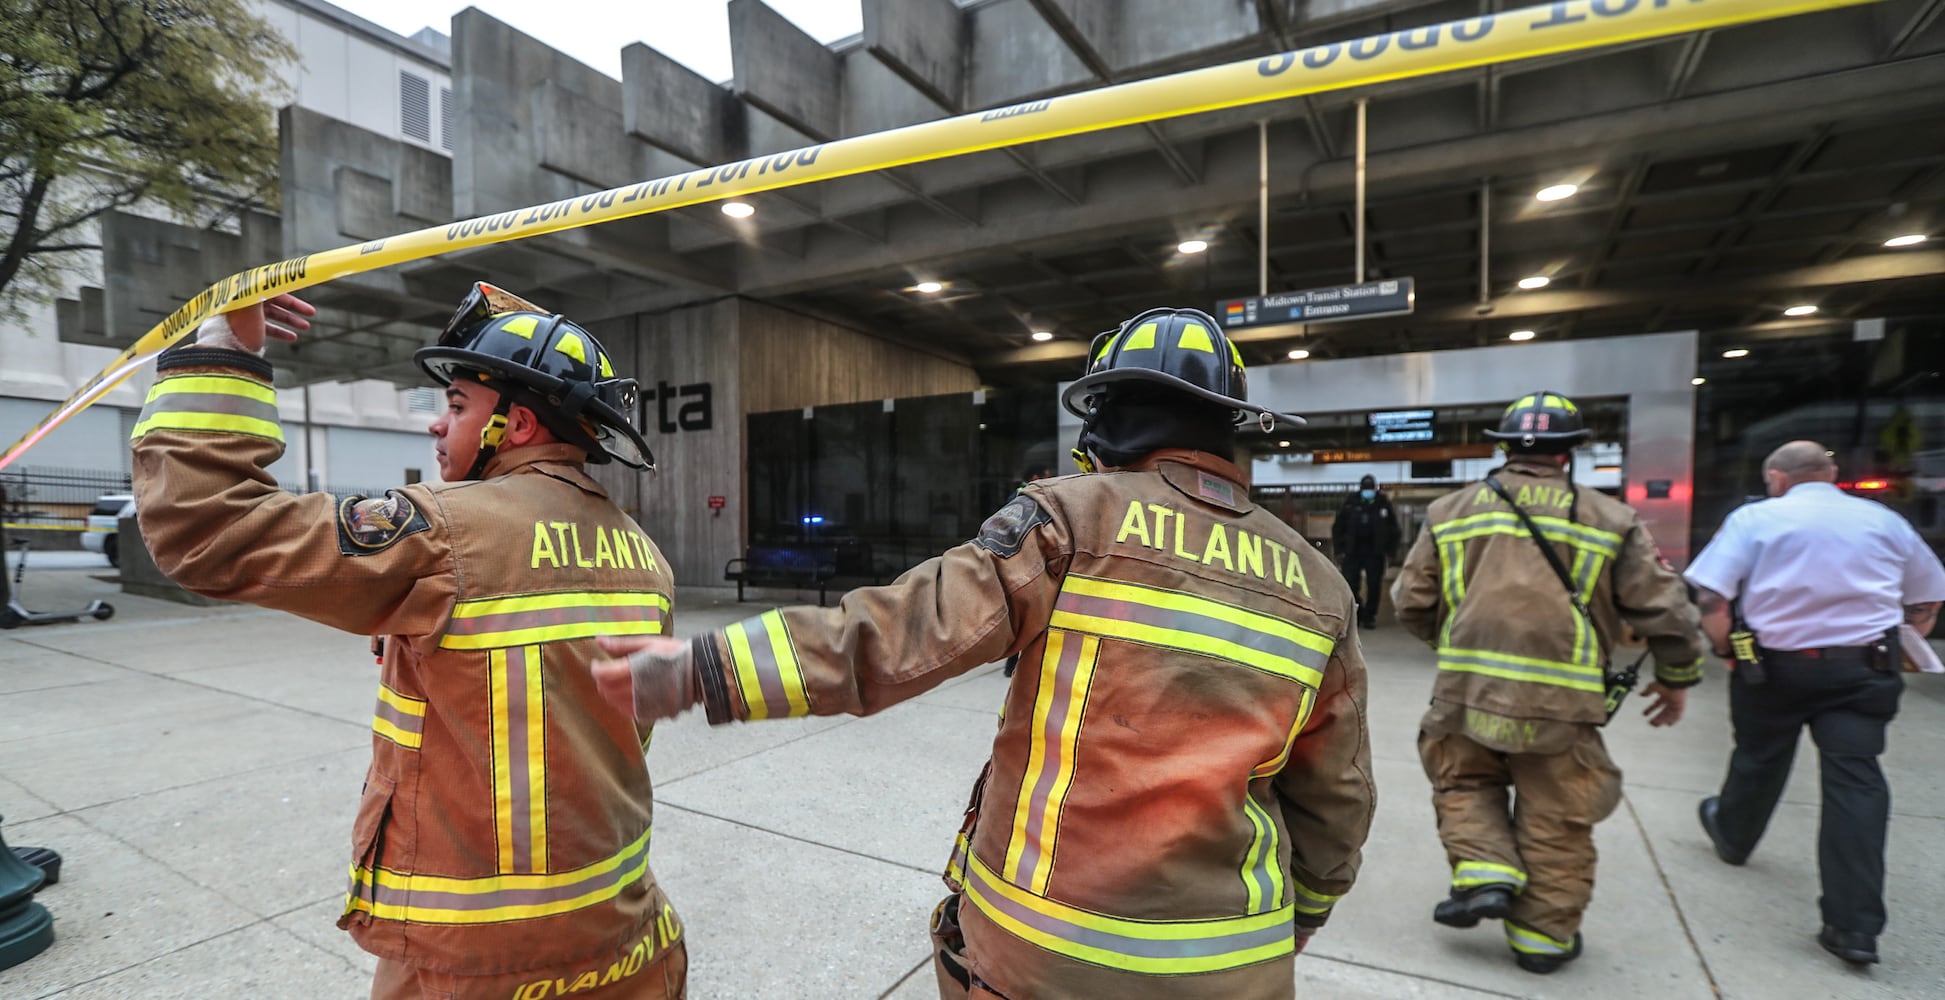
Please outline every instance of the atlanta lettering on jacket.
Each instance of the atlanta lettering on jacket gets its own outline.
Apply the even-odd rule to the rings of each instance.
[[[577,522],[535,521],[529,567],[536,570],[544,563],[552,568],[608,568],[657,570],[654,551],[647,537],[639,533],[596,525],[591,528],[589,547],[584,548],[581,526]]]
[[[1132,500],[1115,539],[1118,544],[1132,539],[1147,547],[1170,556],[1206,566],[1218,565],[1234,573],[1278,582],[1309,597],[1310,593],[1298,556],[1278,542],[1198,517],[1161,505]]]
[[[1568,508],[1574,499],[1574,492],[1568,489],[1543,485],[1526,484],[1521,486],[1514,495],[1515,502],[1522,508],[1538,507]],[[1500,497],[1489,487],[1482,486],[1475,494],[1473,506],[1487,506],[1496,502]]]

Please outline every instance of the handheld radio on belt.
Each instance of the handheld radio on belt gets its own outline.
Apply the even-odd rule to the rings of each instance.
[[[1728,637],[1735,669],[1746,684],[1759,685],[1768,681],[1763,655],[1764,651],[1740,610],[1740,599],[1731,602],[1732,630]]]
[[[1574,583],[1559,555],[1545,539],[1532,519],[1494,476],[1488,475],[1484,481],[1518,516],[1549,565],[1568,593],[1575,612],[1583,617],[1591,628],[1594,623],[1582,592]],[[1611,720],[1638,681],[1639,667],[1648,655],[1645,651],[1641,658],[1621,672],[1604,674],[1604,703],[1607,719]]]

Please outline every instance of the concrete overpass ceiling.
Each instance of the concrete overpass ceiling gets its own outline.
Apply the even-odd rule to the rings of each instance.
[[[587,321],[739,295],[779,302],[885,336],[965,354],[998,382],[1069,373],[1090,335],[1157,301],[1201,305],[1256,292],[1258,119],[1267,120],[1271,157],[1270,285],[1277,290],[1340,283],[1352,278],[1354,100],[1370,99],[1369,276],[1418,279],[1414,316],[1313,328],[1302,344],[1317,357],[1474,346],[1529,328],[1549,339],[1689,328],[1809,337],[1867,315],[1945,315],[1945,0],[1890,2],[1113,130],[751,196],[752,218],[730,219],[715,204],[393,268],[318,293],[350,315],[303,373],[412,372],[407,329],[426,339],[470,279],[496,280]],[[730,18],[737,79],[719,86],[640,43],[626,46],[620,82],[594,72],[475,8],[454,18],[454,150],[450,162],[294,108],[285,112],[284,208],[230,236],[159,234],[133,224],[124,248],[109,240],[110,286],[61,305],[63,339],[123,344],[206,282],[250,264],[869,131],[1244,58],[1495,12],[1501,0],[866,0],[861,37],[824,47],[757,0],[732,0]],[[1253,362],[1281,359],[1294,339],[1245,331],[1239,339]],[[1490,314],[1479,313],[1481,222],[1490,223]],[[1942,237],[1931,245],[1888,251],[1882,241],[1908,231]],[[1533,193],[1561,181],[1581,185],[1574,198],[1540,204]],[[160,265],[171,244],[194,248],[194,268]],[[1779,316],[1801,299],[1821,306],[1807,321]],[[1544,291],[1517,291],[1513,282],[1540,273],[1552,279]],[[1184,256],[1175,247],[1194,237],[1209,250]]]

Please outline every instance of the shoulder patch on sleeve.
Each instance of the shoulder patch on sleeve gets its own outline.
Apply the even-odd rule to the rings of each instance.
[[[1004,558],[1010,558],[1020,551],[1028,534],[1034,529],[1051,521],[1051,516],[1030,496],[1022,494],[1016,496],[983,523],[974,543]]]
[[[429,529],[429,522],[413,503],[400,492],[392,491],[383,497],[369,498],[354,496],[341,498],[337,511],[338,538],[341,554],[348,556],[362,556],[382,552],[408,536]]]

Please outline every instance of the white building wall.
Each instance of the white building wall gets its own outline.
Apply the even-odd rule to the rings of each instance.
[[[440,112],[441,90],[450,90],[450,76],[439,62],[416,54],[420,47],[403,39],[389,47],[376,37],[390,34],[317,0],[255,0],[256,12],[294,44],[299,59],[283,71],[288,101],[393,138],[444,153],[449,151]],[[304,484],[306,469],[315,466],[323,486],[385,486],[402,484],[405,468],[421,468],[426,481],[438,481],[424,429],[431,415],[410,412],[405,393],[383,381],[317,385],[310,390],[312,417],[324,432],[310,436],[319,450],[314,462],[305,452],[303,392],[289,389],[278,394],[288,451],[270,470],[282,483]],[[52,299],[75,297],[79,286],[103,283],[98,253],[78,262],[75,279],[47,303],[28,305],[21,319],[0,319],[0,449],[13,443],[118,355],[113,349],[59,342]],[[87,411],[71,419],[22,458],[17,465],[128,471],[127,437],[152,380],[152,368],[144,367]],[[427,80],[429,133],[426,139],[407,135],[401,128],[400,75],[403,71]]]

